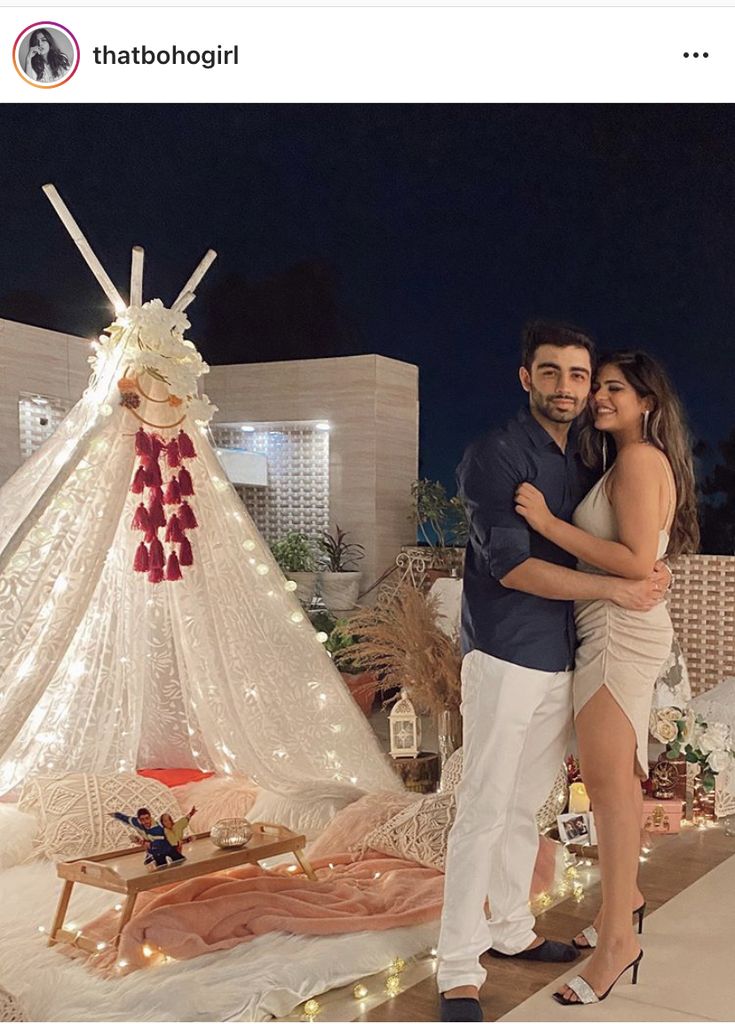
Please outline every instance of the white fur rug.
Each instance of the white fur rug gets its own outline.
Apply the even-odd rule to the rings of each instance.
[[[14,867],[0,872],[0,903],[3,929],[0,933],[0,982],[19,999],[28,1018],[37,1021],[262,1021],[287,1015],[302,1001],[386,968],[396,955],[407,959],[436,944],[439,921],[408,928],[325,937],[292,936],[281,933],[263,936],[239,948],[136,972],[118,980],[102,980],[78,961],[73,961],[46,945],[46,938],[37,928],[50,926],[61,885],[53,865],[47,862]],[[66,921],[81,924],[118,900],[114,894],[76,885]]]

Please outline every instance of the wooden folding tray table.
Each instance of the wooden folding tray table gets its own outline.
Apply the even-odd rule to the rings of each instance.
[[[282,826],[259,822],[253,824],[253,834],[247,845],[239,848],[221,849],[211,842],[208,832],[196,834],[184,847],[186,860],[176,865],[149,872],[143,865],[143,851],[140,846],[57,863],[57,874],[64,882],[48,941],[50,946],[60,943],[68,943],[89,952],[97,952],[97,942],[84,936],[81,932],[64,929],[64,922],[75,883],[89,885],[123,895],[125,900],[113,946],[118,943],[120,934],[132,915],[139,893],[246,864],[253,863],[286,853],[292,853],[308,878],[315,881],[316,876],[303,851],[306,844],[306,836],[296,834]]]

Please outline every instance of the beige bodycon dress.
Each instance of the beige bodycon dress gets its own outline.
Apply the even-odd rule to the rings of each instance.
[[[578,646],[576,653],[573,687],[574,717],[602,685],[606,686],[629,720],[635,732],[637,745],[636,764],[638,774],[645,778],[648,774],[648,745],[649,719],[655,682],[671,649],[673,630],[665,602],[647,612],[629,611],[607,601],[575,601],[575,616]],[[614,510],[605,490],[609,469],[576,508],[572,521],[576,526],[599,538],[614,541],[619,540]],[[669,463],[665,460],[671,491],[671,501],[665,524],[670,528],[675,502],[675,485]],[[667,530],[660,530],[657,558],[664,558],[670,537]],[[590,572],[602,572],[580,561],[578,570]]]

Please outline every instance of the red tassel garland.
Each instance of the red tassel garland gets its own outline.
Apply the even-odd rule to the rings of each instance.
[[[142,502],[138,505],[131,524],[131,528],[147,532],[150,528],[150,523],[147,509]]]
[[[135,572],[147,572],[149,569],[149,555],[145,543],[141,542],[136,549],[133,567]]]
[[[146,486],[151,487],[162,487],[162,480],[160,468],[158,461],[149,456],[143,459],[143,465],[145,469],[145,478]]]
[[[160,499],[156,498],[148,504],[149,520],[152,527],[157,529],[166,525],[166,516]]]
[[[169,556],[166,568],[166,579],[169,581],[175,581],[182,578],[179,562],[176,554],[172,552]]]
[[[150,544],[153,540],[157,538],[157,528],[152,527],[146,532],[144,540],[146,544]]]
[[[185,538],[185,536],[181,529],[179,520],[176,513],[169,518],[165,536],[166,543],[181,543]]]
[[[185,459],[196,458],[196,452],[191,438],[181,429],[178,436],[178,446],[181,458]]]
[[[182,566],[193,566],[193,554],[190,542],[185,536],[182,542],[181,541],[179,552],[179,564]]]
[[[186,468],[182,468],[179,472],[178,477],[179,488],[181,496],[190,496],[194,495],[194,491],[193,482],[190,474]]]
[[[161,452],[165,446],[161,438],[157,435],[150,435],[151,449],[150,453],[153,459],[158,460]]]
[[[134,476],[130,489],[133,494],[142,494],[145,487],[145,471],[142,466],[139,466]]]
[[[150,456],[151,452],[151,438],[141,426],[136,433],[135,438],[135,451],[138,456],[142,456],[146,455]]]
[[[148,575],[148,581],[151,583],[161,583],[164,579],[164,573],[162,567],[154,567],[149,570]]]
[[[174,476],[167,484],[164,497],[164,504],[179,504],[181,501],[181,496],[178,482]]]
[[[160,568],[162,569],[165,563],[165,556],[163,546],[158,537],[155,537],[150,544],[149,553],[149,562],[150,568]]]
[[[163,491],[161,486],[155,486],[150,488],[148,497],[149,499],[149,508],[156,502],[163,504]]]
[[[186,530],[195,528],[198,526],[198,522],[194,513],[188,502],[183,502],[178,511],[178,517],[181,527]]]
[[[177,440],[173,439],[167,444],[167,462],[169,467],[174,468],[179,467],[181,460],[179,446]]]

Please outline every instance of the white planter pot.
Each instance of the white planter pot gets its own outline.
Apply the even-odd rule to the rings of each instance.
[[[319,589],[322,600],[331,613],[335,615],[352,610],[357,604],[362,576],[362,572],[357,571],[353,572],[319,572]]]
[[[297,598],[307,608],[311,603],[315,593],[317,574],[316,572],[289,572],[285,573],[286,578],[297,583],[297,588],[295,592]]]

